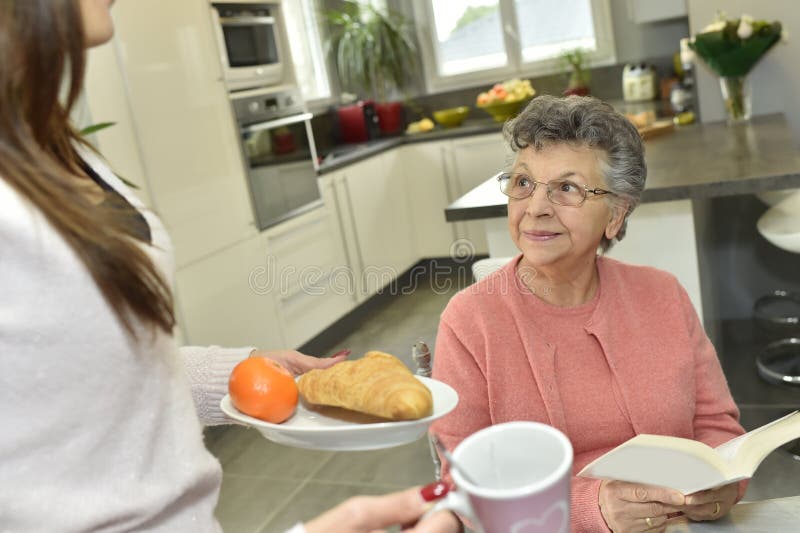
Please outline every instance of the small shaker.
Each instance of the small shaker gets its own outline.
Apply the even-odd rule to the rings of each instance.
[[[412,358],[417,366],[417,370],[416,374],[425,377],[430,377],[432,372],[432,366],[430,350],[425,342],[420,340],[415,344],[413,345],[412,352]]]
[[[432,373],[432,367],[431,354],[427,344],[421,340],[413,345],[412,350],[412,358],[417,366],[417,375],[425,377],[430,377]],[[432,461],[434,465],[434,473],[436,481],[441,480],[441,463],[434,443],[431,438],[431,434],[428,434],[429,445]]]

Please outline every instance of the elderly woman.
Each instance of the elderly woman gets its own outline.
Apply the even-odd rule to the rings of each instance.
[[[433,427],[451,450],[467,436],[489,425],[518,420],[532,420],[552,425],[568,435],[574,449],[574,473],[599,456],[639,433],[666,434],[699,440],[713,447],[744,432],[716,355],[683,288],[672,275],[652,268],[629,265],[597,254],[624,236],[628,216],[640,200],[646,177],[643,145],[635,127],[610,106],[590,97],[541,97],[534,99],[517,118],[506,125],[505,136],[516,155],[510,172],[499,175],[500,188],[508,197],[508,228],[521,254],[503,268],[454,296],[441,317],[433,375],[454,387],[461,398],[457,409]],[[744,483],[688,495],[662,488],[573,477],[571,522],[574,531],[662,531],[678,512],[694,520],[713,520],[725,515],[743,493]]]

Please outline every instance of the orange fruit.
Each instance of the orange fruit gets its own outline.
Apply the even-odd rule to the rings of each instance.
[[[233,405],[244,414],[272,423],[280,423],[285,421],[293,414],[298,402],[298,388],[291,373],[276,361],[261,357],[250,357],[238,363],[232,372],[229,380],[228,389]]]

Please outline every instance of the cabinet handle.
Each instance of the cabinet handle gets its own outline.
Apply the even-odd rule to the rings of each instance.
[[[351,258],[345,230],[343,218],[344,215],[338,193],[336,187],[337,182],[334,177],[329,185],[331,190],[331,196],[335,205],[336,213],[336,222],[338,226],[343,248],[344,248],[344,258],[347,263]]]
[[[353,205],[349,189],[345,180],[343,178],[342,182],[345,192],[345,198],[347,202],[348,210],[350,217],[351,227],[352,225],[356,249],[356,253],[359,265],[359,272],[362,272],[364,268],[364,263],[357,231],[357,227],[353,211]]]
[[[449,166],[447,163],[448,150],[443,146],[440,147],[442,165],[446,191],[448,202],[452,203],[454,201],[454,197],[452,187],[450,174],[448,170]]]
[[[243,133],[252,133],[257,131],[273,129],[283,126],[289,125],[313,119],[313,113],[303,113],[303,114],[287,117],[243,127],[239,129]]]
[[[267,235],[267,240],[272,244],[292,234],[301,229],[306,230],[315,225],[324,221],[324,215],[321,215],[306,223],[301,226],[292,224],[292,227],[271,233]]]
[[[303,294],[308,294],[304,289],[303,285],[298,285],[296,289],[291,293],[279,296],[279,300],[283,303],[286,303],[294,299]],[[327,283],[330,279],[332,275],[332,270],[329,269],[315,284],[308,286],[311,288],[318,287]],[[324,296],[324,294],[313,294],[310,296]]]

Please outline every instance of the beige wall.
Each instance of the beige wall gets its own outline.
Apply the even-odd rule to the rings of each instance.
[[[634,0],[610,0],[617,59],[618,63],[634,62],[652,58],[669,56],[678,51],[680,39],[688,35],[688,26],[686,17],[650,23],[638,24],[631,19],[628,2]]]
[[[779,20],[790,33],[789,44],[778,43],[751,71],[753,115],[781,112],[785,113],[793,133],[796,146],[800,146],[800,64],[800,11],[797,0],[688,0],[690,30],[693,34],[711,22],[718,10],[723,10],[731,19],[745,13],[757,19]],[[698,60],[699,65],[697,69],[699,108],[704,122],[723,120],[725,113],[717,76]]]

